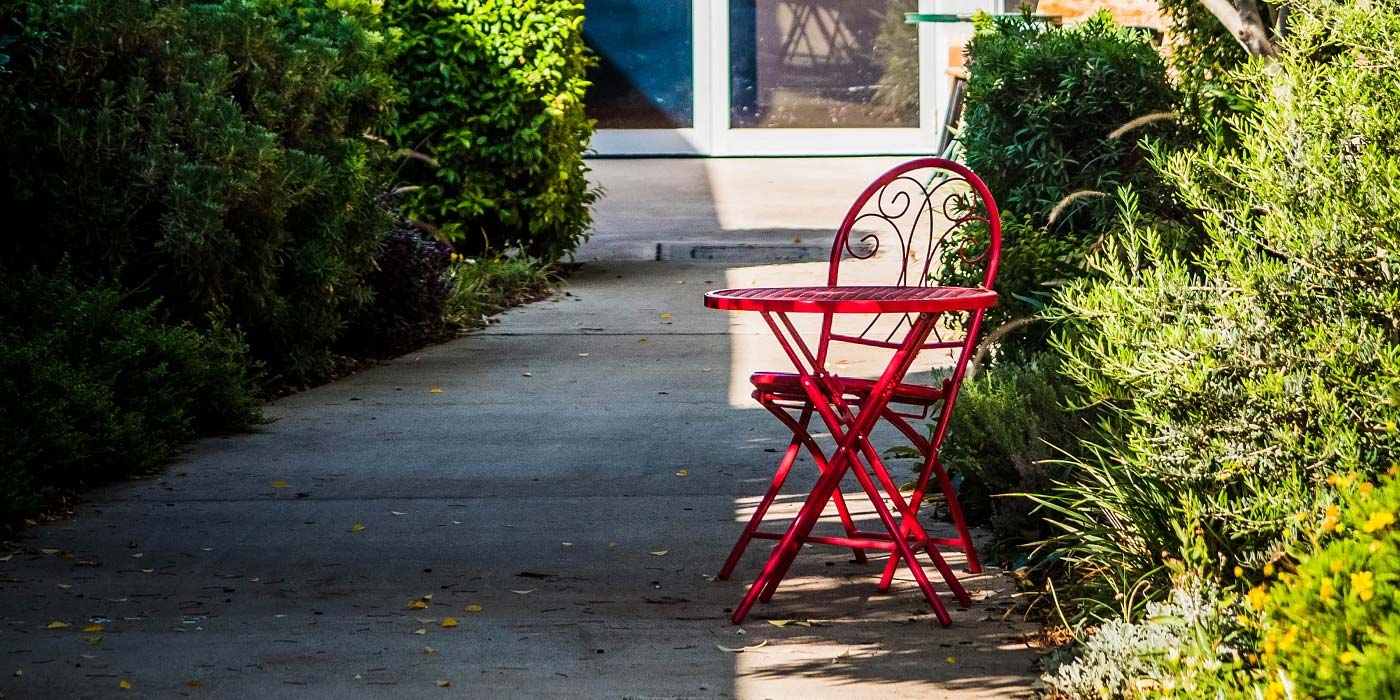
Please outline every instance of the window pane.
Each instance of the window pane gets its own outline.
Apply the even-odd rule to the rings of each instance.
[[[587,0],[584,27],[585,41],[598,57],[598,65],[590,74],[591,85],[585,102],[588,114],[598,120],[598,127],[608,129],[649,128],[687,128],[693,125],[692,17],[690,0]]]
[[[903,0],[732,0],[730,7],[731,127],[919,127],[919,60],[917,27],[904,22],[904,13],[913,9],[913,4]]]

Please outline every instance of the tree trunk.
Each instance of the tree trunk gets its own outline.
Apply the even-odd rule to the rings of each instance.
[[[1255,0],[1201,0],[1203,5],[1218,18],[1250,55],[1271,60],[1277,56],[1277,49],[1269,35],[1268,27],[1265,25]]]

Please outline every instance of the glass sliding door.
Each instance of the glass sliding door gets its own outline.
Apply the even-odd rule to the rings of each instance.
[[[905,23],[906,12],[962,11],[963,6],[989,6],[993,0],[585,0],[585,38],[600,62],[592,72],[587,111],[599,122],[592,146],[599,154],[817,155],[926,154],[936,148],[939,111],[947,85],[945,53],[951,49],[941,28]]]
[[[903,21],[910,4],[901,0],[754,0],[729,3],[730,128],[918,128],[920,121],[918,28]]]
[[[601,152],[631,153],[664,152],[705,152],[696,128],[696,38],[706,33],[697,31],[696,0],[585,0],[584,39],[598,61],[589,78],[593,83],[586,100],[587,113],[598,122],[599,133],[592,146]],[[709,17],[700,17],[702,25]]]

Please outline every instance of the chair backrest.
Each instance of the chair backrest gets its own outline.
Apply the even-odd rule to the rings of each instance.
[[[1000,256],[1001,226],[998,209],[985,183],[967,167],[944,158],[927,157],[908,161],[881,175],[859,195],[844,218],[835,238],[829,265],[828,285],[873,284],[908,286],[979,286],[992,289]],[[824,317],[818,355],[823,361],[831,341],[893,348],[912,319],[905,315],[883,314],[851,326],[848,319],[841,319],[847,327],[834,330],[832,316]],[[939,326],[924,348],[952,348],[966,345],[975,334],[983,313],[979,312]]]

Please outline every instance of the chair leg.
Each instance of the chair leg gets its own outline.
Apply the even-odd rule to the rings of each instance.
[[[927,490],[927,484],[930,476],[936,475],[939,480],[940,488],[949,507],[949,513],[967,559],[967,571],[972,574],[981,573],[980,562],[954,488],[946,472],[937,458],[938,446],[931,445],[914,427],[901,417],[887,410],[882,417],[898,428],[925,457],[911,502],[912,511],[918,513]],[[898,558],[892,555],[882,576],[878,590],[883,593],[888,590],[898,563]]]
[[[717,577],[721,580],[727,580],[730,576],[785,482],[802,446],[802,435],[810,421],[812,411],[810,407],[803,410],[801,419],[789,427],[794,428],[794,435],[781,460],[771,483],[737,541]],[[791,420],[790,416],[783,412],[783,416]]]

